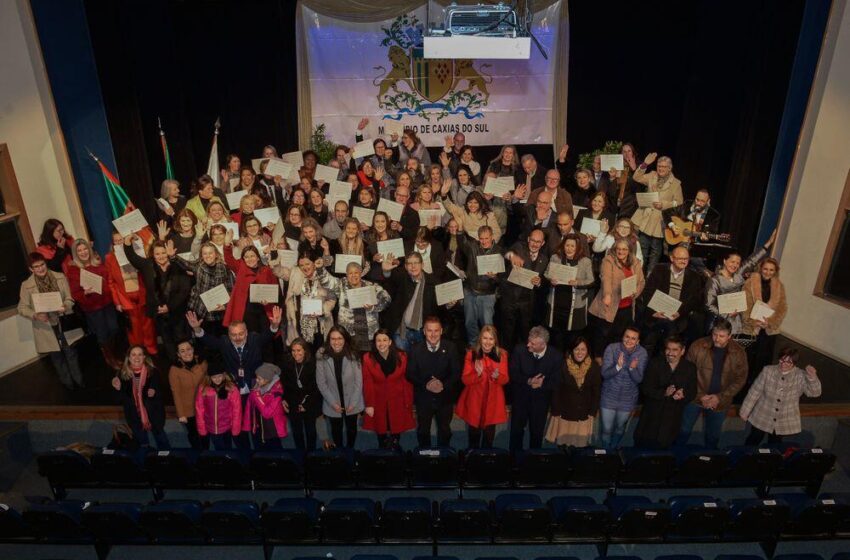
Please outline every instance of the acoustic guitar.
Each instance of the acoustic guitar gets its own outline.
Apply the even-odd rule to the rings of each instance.
[[[731,235],[727,233],[718,234],[706,233],[695,231],[693,222],[688,222],[678,217],[672,216],[671,221],[678,231],[676,234],[669,226],[665,228],[665,239],[668,244],[674,246],[683,243],[690,243],[691,238],[705,236],[709,240],[717,241],[727,243],[731,241]]]

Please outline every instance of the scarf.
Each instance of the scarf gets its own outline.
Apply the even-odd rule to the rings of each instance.
[[[133,381],[132,391],[134,403],[142,424],[143,430],[148,431],[152,430],[148,414],[143,401],[143,394],[144,388],[147,382],[148,372],[146,365],[144,365],[138,370],[132,369],[132,383]]]
[[[275,375],[270,381],[263,386],[259,387],[259,391],[260,395],[265,395],[273,388],[275,384],[279,382],[280,378],[280,375]]]
[[[57,280],[49,270],[45,276],[33,275],[39,293],[60,292]]]
[[[305,340],[312,341],[319,330],[319,323],[318,318],[300,314],[300,327],[301,335]],[[322,299],[319,294],[320,284],[318,279],[315,275],[313,279],[304,279],[301,292],[301,297],[318,299]]]
[[[220,400],[225,400],[228,398],[228,394],[227,385],[226,381],[221,382],[218,386],[211,382],[209,386],[216,391],[217,395]]]
[[[395,371],[396,367],[396,353],[391,351],[388,354],[386,360],[378,351],[373,354],[382,371],[384,375],[388,377]]]
[[[591,365],[592,360],[587,357],[581,362],[579,363],[574,362],[572,355],[568,356],[566,363],[568,372],[575,380],[577,387],[581,390],[587,374]]]

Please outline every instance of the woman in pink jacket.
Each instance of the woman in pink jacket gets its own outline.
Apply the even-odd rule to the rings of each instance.
[[[222,366],[215,367],[211,363],[207,376],[200,384],[195,402],[197,427],[199,435],[203,437],[208,436],[215,450],[228,450],[233,448],[233,439],[240,434],[242,423],[242,406],[240,394],[238,389]]]
[[[283,390],[280,378],[281,371],[279,367],[270,363],[264,363],[255,371],[256,379],[255,386],[248,396],[244,412],[243,423],[243,430],[253,434],[255,449],[278,449],[282,447],[282,440],[287,434],[287,421],[283,404]]]

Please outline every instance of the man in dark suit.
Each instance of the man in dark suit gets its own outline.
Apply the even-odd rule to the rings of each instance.
[[[519,239],[522,241],[526,240],[533,229],[538,228],[543,231],[547,239],[554,237],[558,234],[557,221],[557,212],[551,208],[552,194],[545,190],[534,200],[534,204],[530,202],[524,206],[520,205],[523,213],[522,227]]]
[[[535,326],[529,331],[526,345],[517,344],[510,356],[509,375],[513,395],[512,404],[510,434],[510,451],[522,450],[526,423],[529,428],[529,448],[534,449],[542,447],[546,422],[553,390],[557,387],[564,364],[563,355],[549,344],[549,332],[541,326]]]
[[[504,348],[512,348],[520,338],[526,335],[534,321],[536,296],[543,286],[542,278],[550,261],[545,246],[545,234],[540,228],[534,228],[525,242],[517,242],[505,256],[509,263],[506,267],[507,273],[502,281],[500,289],[500,325],[499,330],[500,342]],[[507,281],[513,268],[529,269],[536,274],[531,282],[531,288]]]
[[[385,287],[392,299],[390,304],[382,313],[381,324],[391,332],[397,347],[404,351],[408,351],[410,347],[423,340],[422,326],[425,318],[436,314],[437,308],[433,276],[424,272],[422,256],[416,252],[410,252],[405,259],[404,272],[398,268],[398,262],[385,259],[382,263],[383,274],[387,281]]]
[[[547,171],[543,166],[539,165],[534,156],[530,154],[522,155],[521,162],[521,169],[517,170],[514,176],[514,181],[516,185],[527,185],[529,193],[539,188],[543,187],[546,183],[545,178]]]
[[[446,278],[447,272],[446,261],[443,247],[440,243],[434,240],[431,231],[422,225],[418,230],[414,240],[405,243],[405,249],[406,253],[415,252],[419,253],[423,259],[423,268],[425,272],[433,276],[435,283],[442,283]]]
[[[395,202],[404,205],[404,209],[401,218],[398,222],[392,221],[389,227],[395,231],[406,241],[413,240],[416,236],[420,223],[418,212],[414,210],[409,206],[410,194],[410,188],[403,186],[398,186],[394,193]]]
[[[420,448],[432,448],[431,431],[432,420],[436,420],[438,446],[445,447],[450,446],[451,432],[450,424],[453,414],[453,403],[461,372],[461,364],[458,352],[453,342],[442,338],[443,330],[438,318],[431,316],[425,319],[424,334],[425,340],[413,346],[408,355],[406,378],[414,386],[414,404],[416,408],[418,444]]]
[[[702,276],[687,267],[690,259],[688,249],[679,245],[670,254],[670,263],[658,263],[651,272],[639,300],[639,305],[644,310],[642,323],[644,335],[642,343],[651,358],[659,341],[669,336],[683,334],[687,328],[690,315],[704,306],[704,286]],[[681,302],[679,310],[670,317],[647,307],[656,291],[662,292]]]

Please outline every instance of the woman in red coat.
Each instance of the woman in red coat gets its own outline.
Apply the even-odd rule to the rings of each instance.
[[[227,266],[236,276],[230,299],[227,305],[222,323],[226,328],[231,322],[244,321],[249,331],[261,332],[268,328],[273,306],[280,300],[270,301],[265,305],[255,302],[250,302],[250,288],[252,284],[261,284],[272,285],[279,289],[278,280],[270,268],[262,263],[259,251],[253,244],[243,248],[240,261],[234,258],[232,245],[224,245],[224,259]]]
[[[508,382],[508,353],[503,349],[499,348],[496,328],[491,325],[487,325],[482,328],[477,342],[466,354],[461,380],[465,386],[458,401],[455,413],[468,424],[469,448],[492,447],[496,424],[507,422],[507,414],[505,402],[504,387]]]
[[[414,429],[415,425],[413,413],[413,387],[406,379],[407,358],[405,353],[397,349],[390,333],[387,329],[379,329],[374,336],[372,350],[364,354],[362,362],[363,392],[365,407],[365,414],[362,429],[376,432],[380,448],[399,448],[399,436],[402,432]]]
[[[87,324],[96,337],[99,345],[104,352],[111,347],[113,340],[119,329],[114,305],[108,279],[108,269],[89,242],[83,239],[77,239],[72,246],[72,259],[66,268],[66,273],[72,296],[86,317]],[[99,277],[100,288],[89,286],[84,288],[82,278],[84,269],[96,282]]]
[[[109,287],[116,310],[120,313],[125,313],[128,319],[129,325],[127,337],[130,344],[141,346],[151,355],[156,355],[158,351],[154,320],[147,315],[145,307],[146,295],[144,284],[137,271],[126,259],[123,239],[119,233],[112,232],[113,250],[106,255],[105,264],[107,271]]]

